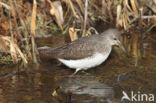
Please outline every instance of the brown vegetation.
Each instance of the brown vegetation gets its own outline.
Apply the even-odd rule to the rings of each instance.
[[[106,24],[115,22],[115,26],[118,28],[124,28],[124,30],[128,30],[132,28],[140,28],[149,31],[156,27],[156,0],[141,0],[143,1],[137,0],[61,0],[57,1],[51,0],[1,0],[0,3],[0,59],[0,64],[8,64],[5,62],[10,61],[14,63],[18,63],[22,61],[26,64],[32,61],[37,64],[36,56],[37,52],[35,41],[35,38],[42,37],[47,37],[51,35],[56,32],[62,32],[62,34],[69,32],[71,39],[73,40],[77,38],[77,31],[79,31],[82,36],[88,35],[92,29],[97,32],[93,25],[97,23],[95,22],[100,20]],[[1,59],[5,56],[7,57],[10,55],[12,59]]]

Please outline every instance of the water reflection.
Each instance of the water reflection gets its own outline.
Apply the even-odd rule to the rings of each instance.
[[[63,77],[65,78],[61,80],[60,85],[61,86],[60,89],[64,94],[71,96],[70,99],[71,97],[71,102],[75,102],[74,103],[77,101],[81,102],[86,101],[90,101],[90,102],[94,100],[94,102],[105,101],[108,100],[111,102],[111,99],[114,98],[114,93],[113,88],[108,86],[108,85],[104,83],[100,83],[100,78],[102,77],[98,77],[89,75],[81,76],[83,75],[75,75],[77,76],[72,77],[74,76]],[[72,98],[72,95],[75,95],[79,96],[83,95],[84,96],[86,95],[87,98],[84,98],[80,100],[76,98]],[[96,97],[96,101],[95,100]]]
[[[64,67],[57,67],[55,63],[48,64],[44,63],[38,67],[33,66],[29,66],[25,68],[17,66],[5,67],[0,67],[0,103],[63,103],[67,102],[80,103],[97,103],[95,102],[104,103],[119,103],[122,96],[122,92],[123,90],[129,93],[133,90],[134,91],[140,91],[144,93],[151,93],[156,94],[156,67],[156,49],[155,45],[156,43],[153,35],[153,38],[148,38],[143,40],[137,37],[132,37],[133,39],[124,38],[123,41],[128,52],[132,56],[129,58],[126,57],[121,50],[117,49],[114,51],[106,62],[95,69],[91,69],[87,72],[91,74],[89,76],[80,72],[80,74],[73,77],[68,76],[75,72],[68,68]],[[52,94],[56,89],[57,96],[52,96]]]

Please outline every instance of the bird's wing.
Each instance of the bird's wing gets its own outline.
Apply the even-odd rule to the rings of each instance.
[[[87,45],[89,44],[85,43],[76,42],[74,43],[68,44],[62,47],[58,48],[59,52],[57,55],[57,58],[60,58],[70,60],[83,59],[81,58],[92,56],[94,52],[94,48],[93,48]]]
[[[83,59],[81,58],[92,56],[93,52],[94,54],[95,48],[97,46],[92,46],[95,45],[94,42],[95,41],[91,39],[94,37],[83,37],[85,38],[81,38],[77,40],[76,40],[73,42],[60,47],[54,48],[50,48],[39,50],[40,56],[46,56],[48,58],[58,58],[70,60]]]

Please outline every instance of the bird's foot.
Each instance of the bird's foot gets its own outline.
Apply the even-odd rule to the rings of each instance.
[[[89,73],[84,70],[83,71],[80,67],[80,69],[76,69],[74,73],[71,75],[69,76],[71,77],[75,76],[81,69],[82,71],[82,73],[86,75],[90,75],[90,73]]]
[[[82,70],[82,73],[86,75],[90,75],[90,73],[86,72],[88,71]]]

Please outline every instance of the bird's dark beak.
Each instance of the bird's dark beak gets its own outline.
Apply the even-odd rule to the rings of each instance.
[[[129,57],[129,56],[125,49],[119,40],[118,41],[117,45],[121,48],[127,57]]]

